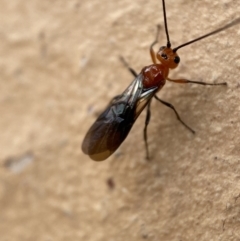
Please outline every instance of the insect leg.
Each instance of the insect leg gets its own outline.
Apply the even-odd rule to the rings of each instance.
[[[129,66],[129,65],[122,56],[118,57],[120,58],[120,60],[123,64],[130,72],[133,76],[134,74],[134,77],[137,77],[137,75],[136,71]]]
[[[178,113],[172,104],[171,104],[167,102],[162,100],[155,95],[154,94],[154,98],[160,102],[173,110],[178,120],[190,131],[194,134],[195,134],[195,131],[191,128],[185,123],[183,122]]]
[[[153,63],[156,64],[157,63],[156,56],[155,51],[154,53],[153,47],[158,41],[159,34],[160,30],[160,25],[157,25],[157,33],[156,38],[152,44],[150,46],[150,53]]]
[[[178,79],[172,80],[174,79],[167,78],[167,80],[172,82],[179,83],[184,83],[182,84],[186,83],[190,83],[204,85],[227,85],[227,82],[215,83],[209,83],[197,81],[193,81],[185,79]]]
[[[147,138],[147,127],[150,121],[151,115],[150,107],[151,103],[151,100],[150,100],[147,106],[147,113],[145,121],[144,131],[143,135],[144,133],[144,139],[146,151],[146,159],[149,160],[149,152]]]

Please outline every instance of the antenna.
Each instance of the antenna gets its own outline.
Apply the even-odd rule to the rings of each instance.
[[[171,45],[168,32],[167,22],[166,13],[165,0],[162,0],[163,10],[164,20],[165,30],[167,38],[167,47],[170,48],[171,46]]]
[[[240,18],[238,18],[236,19],[230,23],[216,30],[202,36],[190,41],[178,46],[179,47],[174,48],[173,51],[174,52],[175,52],[179,49],[183,47],[188,45],[205,38],[220,32],[225,30],[235,25],[240,23]]]

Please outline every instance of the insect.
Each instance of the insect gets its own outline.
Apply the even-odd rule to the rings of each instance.
[[[164,23],[167,42],[166,46],[162,46],[156,54],[152,48],[158,43],[159,25],[157,28],[157,35],[155,41],[150,46],[150,53],[153,64],[150,65],[143,68],[138,75],[126,62],[122,57],[121,60],[123,63],[133,75],[134,79],[122,94],[117,96],[112,99],[106,108],[89,129],[82,143],[82,149],[85,154],[89,155],[90,158],[96,161],[101,161],[106,159],[117,150],[117,149],[126,138],[134,123],[145,107],[147,108],[147,112],[144,130],[144,139],[146,151],[146,158],[149,159],[149,154],[147,138],[147,129],[151,115],[150,109],[151,101],[153,97],[160,102],[173,110],[177,118],[187,129],[193,133],[196,132],[183,122],[173,105],[157,97],[156,93],[162,89],[166,82],[166,80],[176,83],[188,83],[204,85],[227,85],[227,82],[217,83],[210,83],[195,81],[184,79],[172,79],[168,77],[169,71],[176,68],[180,62],[180,58],[177,53],[179,49],[202,39],[218,33],[239,23],[240,23],[240,18],[239,18],[224,26],[216,30],[197,38],[183,44],[175,48],[171,48],[171,44],[168,32],[167,20],[166,13],[165,0],[162,0]]]

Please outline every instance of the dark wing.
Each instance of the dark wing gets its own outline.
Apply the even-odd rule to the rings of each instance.
[[[100,161],[104,160],[110,156],[120,145],[124,140],[128,134],[134,122],[134,115],[133,117],[134,112],[128,107],[126,107],[124,103],[120,104],[117,104],[110,106],[99,116],[95,122],[91,127],[87,133],[83,142],[82,147],[83,152],[91,157],[94,161]],[[120,114],[124,109],[125,113]]]
[[[101,114],[90,128],[85,137],[82,144],[82,149],[84,153],[90,156],[90,158],[96,161],[101,161],[107,159],[121,144],[125,140],[135,121],[148,102],[156,92],[157,88],[146,89],[144,90],[142,86],[142,79],[143,77],[140,73],[136,78],[131,84],[123,93],[123,94],[114,98],[110,103],[104,112]]]

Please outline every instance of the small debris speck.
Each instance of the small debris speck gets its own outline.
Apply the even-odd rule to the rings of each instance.
[[[12,172],[15,173],[19,173],[23,171],[26,167],[34,161],[34,157],[32,153],[30,152],[28,152],[19,157],[11,157],[7,158],[5,162],[4,161],[4,166]]]

